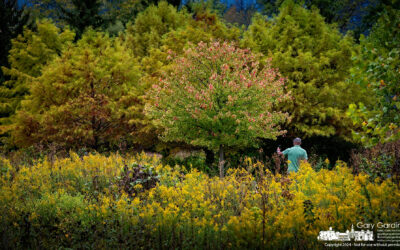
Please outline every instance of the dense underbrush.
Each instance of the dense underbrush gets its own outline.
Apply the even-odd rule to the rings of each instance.
[[[302,164],[299,173],[286,176],[272,174],[264,165],[246,159],[246,168],[229,169],[224,178],[213,177],[193,169],[189,171],[179,166],[163,166],[158,158],[141,155],[123,157],[117,154],[106,156],[97,153],[82,157],[72,153],[69,158],[39,161],[30,166],[19,165],[14,166],[5,159],[0,159],[0,231],[2,248],[16,248],[20,249],[35,248],[115,248],[190,249],[296,248],[322,248],[323,244],[317,241],[318,232],[332,227],[339,231],[345,231],[360,222],[394,222],[400,220],[400,188],[391,179],[371,181],[366,174],[353,175],[352,170],[343,163],[339,163],[331,170],[322,169],[317,172],[308,164]]]

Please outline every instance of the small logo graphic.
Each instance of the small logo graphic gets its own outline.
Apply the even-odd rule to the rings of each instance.
[[[356,241],[374,241],[373,232],[369,230],[364,231],[364,230],[359,231],[355,231],[353,224],[350,232],[348,229],[347,231],[343,233],[339,232],[332,231],[332,227],[330,227],[328,231],[320,231],[318,236],[317,239],[321,241],[349,241],[353,240]]]

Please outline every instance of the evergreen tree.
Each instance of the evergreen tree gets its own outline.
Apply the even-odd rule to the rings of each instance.
[[[0,58],[0,85],[5,79],[1,67],[9,67],[7,56],[8,56],[8,52],[11,48],[11,40],[17,36],[18,34],[22,33],[24,25],[27,25],[29,20],[29,12],[26,11],[25,6],[18,8],[18,0],[1,0],[0,3]]]
[[[67,25],[65,21],[61,19],[60,20],[59,12],[60,14],[59,6],[63,5],[62,6],[70,8],[72,7],[71,0],[26,0],[27,4],[27,9],[28,7],[34,19],[51,19],[53,22],[62,27],[66,25]]]
[[[195,13],[200,12],[209,11],[218,15],[218,16],[222,16],[225,13],[227,9],[227,4],[222,1],[218,0],[188,0],[184,2],[185,7],[190,11],[188,12]]]
[[[136,56],[141,57],[149,55],[149,51],[153,48],[158,48],[161,46],[161,42],[163,35],[173,30],[175,30],[186,25],[190,20],[189,14],[184,11],[178,12],[176,8],[169,4],[165,1],[161,1],[157,6],[152,5],[143,12],[139,14],[135,20],[134,24],[128,24],[127,27],[126,34],[122,37],[127,40],[130,47]]]
[[[124,24],[134,19],[137,13],[142,10],[141,6],[144,1],[117,0],[93,1],[52,0],[28,0],[29,4],[29,8],[37,20],[45,18],[50,19],[60,27],[70,26],[78,33],[77,40],[87,27],[91,26],[95,28],[99,27],[103,30],[108,32],[112,35],[116,35],[124,29]]]
[[[193,19],[189,19],[187,25],[176,30],[172,30],[164,35],[161,40],[159,48],[154,48],[149,51],[149,56],[145,56],[142,60],[142,66],[144,71],[150,76],[158,78],[161,72],[165,70],[170,66],[171,61],[167,59],[169,50],[173,52],[177,55],[182,55],[185,48],[189,47],[200,42],[209,42],[213,40],[230,41],[238,41],[241,34],[241,30],[234,26],[229,26],[222,21],[216,14],[211,13],[207,10],[202,10],[194,14],[195,15]]]
[[[291,123],[287,124],[290,136],[311,136],[318,135],[325,136],[338,135],[349,138],[351,122],[345,115],[346,107],[353,101],[359,99],[360,90],[356,84],[346,84],[345,80],[349,73],[349,69],[352,65],[351,57],[354,52],[354,45],[351,35],[342,36],[336,27],[325,23],[323,17],[315,10],[310,11],[290,1],[281,10],[279,15],[270,21],[259,15],[253,21],[244,35],[242,45],[250,48],[272,58],[272,65],[280,70],[283,76],[288,77],[288,91],[292,92],[293,100],[279,107],[281,109],[291,114],[292,119]]]
[[[102,5],[100,0],[71,0],[71,7],[64,6],[63,4],[58,3],[59,17],[63,20],[72,28],[73,28],[77,35],[77,38],[80,38],[84,31],[88,27],[97,28],[105,25],[106,20],[100,13],[101,7]]]
[[[119,0],[117,1],[106,1],[107,5],[106,7],[107,11],[104,12],[106,19],[112,21],[109,23],[120,23],[125,26],[128,22],[133,22],[139,13],[144,11],[148,7],[153,4],[155,4],[158,2],[156,0],[152,1],[148,0],[138,0],[134,1],[128,0]]]
[[[381,16],[386,12],[391,9],[400,10],[400,0],[366,0],[366,4],[364,4],[363,13],[360,19],[360,24],[357,26],[355,28],[356,37],[358,38],[360,34],[368,35],[371,30],[377,23]]]
[[[110,0],[88,1],[58,0],[26,0],[28,3],[28,7],[36,18],[46,18],[51,19],[61,27],[68,25],[74,25],[83,26],[79,30],[83,30],[88,26],[97,27],[98,22],[102,23],[99,27],[108,32],[118,34],[115,30],[122,31],[128,22],[133,22],[137,15],[151,5],[157,5],[161,0]],[[180,7],[180,0],[171,0],[167,2],[176,7]],[[69,20],[72,18],[78,18],[75,20]],[[93,14],[93,16],[89,16],[88,14]]]
[[[30,84],[31,80],[41,75],[42,69],[48,62],[61,53],[64,48],[74,40],[74,33],[67,29],[61,32],[53,23],[48,20],[43,20],[36,23],[36,32],[26,27],[21,35],[12,40],[12,47],[9,53],[9,58],[10,68],[2,67],[3,71],[10,79],[0,86],[0,96],[1,100],[0,107],[0,134],[4,134],[11,129],[10,124],[10,117],[14,114],[16,109],[20,106],[21,101],[29,91]]]
[[[331,23],[336,23],[342,32],[350,30],[354,31],[354,35],[358,39],[361,34],[368,34],[368,33],[372,27],[377,21],[384,9],[388,7],[398,9],[400,8],[400,0],[337,0],[333,1],[325,0],[289,0],[295,2],[308,9],[317,8],[320,10],[320,14],[324,17],[326,22]],[[263,13],[269,16],[275,15],[279,13],[279,8],[288,0],[258,0],[258,2],[263,8]]]
[[[13,140],[16,145],[23,147],[38,143],[44,144],[55,143],[65,148],[72,148],[89,147],[98,150],[104,147],[108,148],[123,140],[134,142],[142,121],[142,104],[138,96],[143,95],[139,82],[140,73],[137,62],[125,44],[119,40],[113,40],[106,35],[89,30],[76,45],[72,46],[58,57],[43,68],[43,73],[39,77],[31,79],[30,88],[30,94],[23,103],[14,120],[12,135]]]

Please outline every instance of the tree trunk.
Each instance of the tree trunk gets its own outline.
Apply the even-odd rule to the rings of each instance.
[[[95,107],[92,106],[91,109],[91,116],[92,114],[91,121],[91,126],[93,134],[93,147],[97,152],[98,148],[98,141],[96,123],[96,112],[94,111]],[[96,94],[94,84],[92,79],[91,78],[90,85],[91,91],[90,96],[93,100],[94,102],[95,100]]]
[[[225,164],[224,157],[223,147],[224,146],[220,145],[219,150],[219,170],[220,178],[223,178],[224,176],[224,162]]]

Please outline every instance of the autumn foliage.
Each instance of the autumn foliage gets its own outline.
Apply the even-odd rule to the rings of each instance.
[[[139,99],[140,89],[138,82],[140,75],[136,61],[123,42],[111,39],[106,35],[92,31],[85,34],[79,42],[54,60],[44,69],[42,75],[33,79],[30,85],[30,94],[22,103],[22,107],[16,114],[16,120],[12,134],[17,145],[28,146],[38,143],[46,144],[55,143],[67,148],[90,147],[96,149],[104,145],[108,146],[123,137],[127,139],[132,138],[132,134],[138,131],[139,123],[134,120],[141,116],[140,110],[142,105]]]
[[[233,43],[215,41],[208,44],[201,42],[195,47],[185,50],[184,56],[175,58],[173,69],[160,80],[159,84],[153,85],[152,98],[155,101],[147,106],[147,112],[157,126],[164,128],[161,138],[166,141],[182,141],[189,144],[208,148],[215,151],[219,150],[221,164],[224,148],[239,148],[257,146],[257,138],[266,138],[273,139],[286,132],[278,125],[288,119],[288,114],[278,111],[273,111],[273,107],[290,97],[288,93],[284,94],[284,79],[276,69],[272,68],[268,60],[263,64],[259,61],[261,56],[246,49],[239,49]]]

